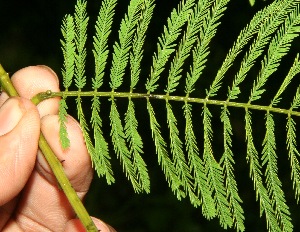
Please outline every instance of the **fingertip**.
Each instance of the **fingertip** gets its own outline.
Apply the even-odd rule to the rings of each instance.
[[[11,98],[6,101],[3,105],[0,110],[0,123],[1,121],[0,128],[0,136],[7,134],[15,128],[23,116],[25,112],[24,106],[22,105],[20,100],[17,98]]]
[[[94,217],[91,217],[97,228],[102,232],[116,232],[116,230],[111,226],[105,223],[99,219]]]
[[[63,162],[62,164],[64,168],[66,174],[70,181],[71,181],[72,185],[79,195],[82,198],[88,190],[90,184],[92,179],[93,174],[91,164],[91,159],[88,153],[83,137],[82,132],[77,121],[70,116],[67,117],[66,125],[67,129],[68,137],[70,141],[70,147],[66,149],[63,149],[60,143],[59,136],[59,131],[60,127],[59,123],[59,119],[57,115],[48,115],[42,118],[41,129],[44,135],[50,146],[59,160]],[[49,178],[49,174],[51,171],[47,163],[40,153],[37,158],[38,168],[46,177],[49,182],[53,182],[51,178]]]
[[[38,69],[42,69],[46,72],[48,72],[51,76],[55,78],[55,80],[58,87],[59,84],[59,79],[57,75],[54,71],[54,70],[49,67],[50,66],[42,65],[36,65],[35,67]]]
[[[74,232],[76,231],[81,232],[86,231],[84,227],[79,219],[73,219],[69,221],[68,221],[65,228],[65,232]],[[112,227],[105,223],[99,219],[92,217],[91,217],[95,225],[99,231],[104,232],[116,232],[116,230]]]
[[[0,204],[8,201],[17,195],[24,186],[30,175],[34,167],[37,150],[40,127],[39,115],[37,109],[29,100],[17,97],[15,97],[7,100],[1,108],[0,113],[0,138],[0,187],[1,191],[0,198]],[[10,189],[6,187],[10,185]]]
[[[59,92],[59,81],[57,76],[55,72],[50,68],[46,66],[42,65],[36,66],[31,66],[21,69],[12,75],[11,79],[16,89],[20,96],[30,99],[36,95],[36,94],[50,90],[53,92]],[[59,98],[53,98],[42,101],[38,106],[41,117],[50,114],[57,114],[58,110],[58,104]]]
[[[46,66],[42,65],[37,65],[39,66],[29,66],[21,69],[14,73],[11,78],[14,85],[20,95],[27,98],[31,98],[38,93],[51,89],[53,91],[59,91],[59,83],[58,78],[55,72],[50,68]]]

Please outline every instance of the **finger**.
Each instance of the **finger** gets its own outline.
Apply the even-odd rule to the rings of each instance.
[[[37,94],[41,92],[46,92],[44,91],[50,90],[54,92],[59,92],[59,83],[57,75],[47,66],[29,66],[18,71],[12,75],[11,79],[13,84],[20,96],[25,98],[30,99]],[[41,102],[38,107],[41,117],[48,114],[57,114],[58,110],[58,104],[59,98],[52,98]],[[2,93],[0,97],[0,107],[8,97],[6,93]]]
[[[85,230],[82,224],[79,219],[71,219],[67,224],[65,230],[65,232],[78,232],[85,231]],[[98,230],[102,232],[116,232],[116,230],[102,221],[96,218],[91,217],[94,222]]]
[[[37,159],[36,168],[24,190],[23,195],[20,201],[20,206],[17,210],[17,223],[25,228],[29,221],[32,228],[37,227],[41,230],[46,228],[53,231],[63,231],[66,225],[69,220],[76,217],[64,194],[58,187],[49,168],[47,163],[39,152]],[[50,115],[43,118],[41,126],[42,131],[49,144],[58,158],[62,163],[66,174],[81,200],[87,192],[92,179],[92,173],[91,162],[84,141],[81,130],[78,124],[73,118],[69,117],[66,125],[70,142],[70,147],[65,150],[62,149],[59,141],[59,129],[58,116]]]
[[[0,151],[0,187],[1,191],[0,198],[0,205],[2,205],[14,198],[21,190],[27,181],[33,169],[35,162],[38,144],[38,140],[40,129],[40,123],[39,114],[36,107],[28,100],[17,97],[6,100],[0,110]]]
[[[116,232],[116,230],[111,226],[96,218],[92,217],[92,219],[96,226],[100,231],[107,232]]]
[[[82,133],[79,123],[72,117],[70,116],[67,117],[67,125],[68,137],[70,141],[70,148],[63,150],[60,143],[59,138],[59,131],[60,127],[59,122],[58,124],[59,119],[57,115],[50,115],[43,118],[42,121],[41,129],[44,134],[46,139],[50,145],[57,157],[62,163],[65,172],[68,178],[71,182],[73,187],[80,195],[84,194],[88,191],[92,177],[91,159],[88,153]],[[51,173],[51,170],[44,158],[40,153],[37,158],[37,169],[45,175],[47,175],[47,173]],[[53,179],[47,177],[48,182],[51,182]]]

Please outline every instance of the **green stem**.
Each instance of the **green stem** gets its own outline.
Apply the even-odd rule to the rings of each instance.
[[[139,98],[156,99],[168,101],[177,101],[191,103],[197,103],[211,105],[216,105],[230,107],[235,107],[255,110],[266,111],[288,115],[295,116],[300,116],[300,112],[294,111],[287,109],[277,108],[270,105],[269,106],[257,105],[250,104],[246,103],[234,102],[218,100],[213,100],[204,98],[195,98],[187,96],[176,96],[153,94],[142,93],[122,92],[117,92],[113,91],[109,92],[100,92],[90,91],[80,92],[76,91],[56,92],[52,92],[48,90],[48,91],[37,94],[33,99],[37,103],[46,99],[56,97],[72,97],[76,96],[85,97],[89,97],[96,96],[114,98]]]
[[[73,209],[78,217],[81,221],[85,228],[89,232],[98,232],[98,230],[82,203],[73,187],[65,174],[63,167],[61,163],[55,155],[46,140],[43,134],[40,132],[39,143],[39,147],[48,163],[60,186],[63,191],[68,199]],[[5,92],[11,97],[15,96],[19,96],[12,83],[8,75],[3,68],[0,63],[0,85]],[[41,97],[38,102],[34,97],[33,101],[36,105],[41,101]],[[48,91],[44,93],[49,95],[50,92]]]

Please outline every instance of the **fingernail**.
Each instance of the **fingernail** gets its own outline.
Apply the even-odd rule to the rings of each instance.
[[[116,232],[116,230],[114,228],[100,220],[96,218],[92,218],[95,220],[93,220],[98,230],[99,229],[100,231],[107,232]]]
[[[24,113],[24,107],[23,109],[19,100],[15,98],[11,98],[6,101],[0,109],[0,136],[1,136],[8,133],[15,128],[18,123],[21,119]]]
[[[45,65],[35,65],[38,67],[42,68],[46,70],[52,74],[53,74],[53,77],[54,75],[58,84],[59,82],[59,80],[57,74],[53,71],[55,70],[53,70],[49,67]]]

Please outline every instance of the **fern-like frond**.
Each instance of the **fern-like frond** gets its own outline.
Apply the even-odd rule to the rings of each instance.
[[[79,97],[76,98],[77,113],[79,121],[83,135],[86,145],[87,149],[89,153],[93,160],[93,157],[96,157],[96,152],[94,147],[90,138],[89,132],[89,128],[84,115],[82,107],[82,99]]]
[[[280,87],[272,101],[271,104],[273,106],[277,105],[280,102],[281,98],[281,94],[285,91],[287,87],[291,82],[292,80],[300,71],[299,54],[297,54],[297,57],[296,57],[293,65],[290,70],[288,74],[282,83]]]
[[[296,131],[296,124],[291,115],[288,115],[287,123],[286,127],[287,133],[287,145],[290,162],[291,170],[291,178],[293,182],[293,187],[295,191],[295,196],[297,200],[297,202],[299,202],[300,194],[300,166],[299,162],[298,157],[300,157],[300,153],[297,148]],[[300,107],[300,87],[298,87],[295,96],[291,105],[290,110],[291,111]],[[297,71],[298,73],[300,66],[299,55],[297,55],[297,57],[293,66]]]
[[[92,80],[92,86],[95,91],[102,86],[103,82],[104,72],[108,57],[109,52],[108,49],[108,38],[111,32],[111,28],[115,11],[115,7],[117,3],[117,0],[104,0],[101,5],[95,26],[96,32],[95,36],[93,38],[93,43],[94,47],[93,51],[95,62],[95,76]],[[98,96],[94,96],[92,100],[92,112],[91,121],[94,132],[95,148],[95,157],[92,157],[93,164],[97,172],[98,176],[105,176],[108,184],[116,182],[113,176],[113,172],[111,168],[110,159],[107,142],[106,142],[102,132],[102,121],[100,117],[100,100]]]
[[[262,160],[262,164],[266,166],[266,177],[267,189],[271,199],[274,206],[275,204],[275,212],[277,217],[280,221],[280,226],[281,224],[282,231],[293,231],[293,226],[291,222],[289,207],[287,206],[284,193],[282,190],[282,184],[278,176],[277,160],[276,149],[276,144],[274,131],[275,129],[275,124],[273,119],[273,115],[267,112],[266,117],[266,132],[265,137],[263,143]]]
[[[77,51],[77,52],[75,60],[75,80],[76,86],[78,89],[82,89],[86,84],[85,68],[86,56],[86,50],[85,45],[87,38],[87,32],[88,20],[89,18],[87,17],[86,8],[87,2],[83,0],[77,0],[77,3],[75,7],[75,13],[74,17],[75,21],[75,43]]]
[[[249,50],[243,59],[240,70],[236,76],[233,84],[231,90],[228,95],[230,99],[235,99],[240,92],[238,85],[243,82],[246,76],[249,71],[254,65],[257,58],[263,53],[264,49],[270,40],[272,35],[276,30],[282,23],[287,15],[292,11],[291,5],[293,5],[291,1],[285,0],[287,1],[278,1],[273,3],[272,5],[265,9],[263,16],[267,17],[257,21],[262,24],[257,33],[260,35],[254,41],[251,45]],[[251,98],[250,102],[253,100]]]
[[[233,46],[229,51],[220,69],[219,69],[213,85],[215,86],[219,86],[225,74],[232,65],[238,55],[254,36],[254,35],[258,33],[261,26],[266,20],[268,18],[275,13],[278,7],[278,1],[271,4],[255,14],[255,15],[250,22],[240,33],[236,41]],[[237,75],[236,75],[231,88],[228,94],[228,99],[235,99],[240,92],[238,85],[245,79],[247,69],[241,68]],[[242,63],[247,68],[245,57]]]
[[[85,46],[87,37],[87,31],[88,19],[86,11],[86,1],[82,0],[77,0],[75,7],[74,22],[75,20],[75,39],[74,37],[76,50],[75,54],[75,70],[74,74],[75,78],[75,84],[79,91],[86,85],[85,67],[86,57],[86,50]],[[82,100],[79,94],[76,99],[77,113],[81,128],[88,151],[93,160],[95,160],[96,152],[94,147],[91,141],[89,133],[89,128],[84,115],[82,107]]]
[[[204,104],[203,113],[204,137],[204,151],[203,155],[204,159],[204,165],[210,189],[214,192],[214,199],[216,207],[217,214],[220,220],[220,223],[223,228],[232,227],[233,221],[229,206],[227,199],[226,190],[224,184],[223,169],[215,159],[213,154],[211,142],[213,134],[211,124],[211,118],[212,116],[207,106]]]
[[[61,42],[64,61],[63,67],[62,71],[63,85],[66,90],[66,92],[71,85],[73,80],[74,75],[75,63],[75,48],[76,50],[75,43],[75,28],[73,16],[69,15],[66,15],[62,22],[61,30],[63,38],[60,42]],[[65,122],[66,124],[67,118],[67,106],[65,96],[59,101],[59,118],[60,128],[59,132],[60,140],[63,150],[64,149],[68,148],[70,144],[70,141],[68,137]]]
[[[209,11],[209,7],[211,6],[212,2],[211,0],[205,1],[199,1],[197,5],[194,8],[190,15],[188,22],[187,29],[182,40],[181,41],[177,50],[170,69],[168,79],[168,83],[167,87],[165,91],[168,94],[174,92],[179,83],[182,76],[181,71],[182,73],[182,67],[186,59],[190,54],[190,52],[195,43],[197,39],[197,34],[199,34],[201,28],[204,21]]]
[[[111,184],[115,182],[115,180],[113,176],[113,173],[110,162],[110,158],[108,149],[108,145],[103,135],[102,129],[102,121],[100,117],[100,101],[99,97],[95,96],[94,96],[92,100],[92,112],[91,123],[94,131],[95,149],[95,155],[96,156],[92,157],[93,164],[96,170],[99,177],[104,176],[106,177],[107,184]]]
[[[299,162],[298,157],[300,157],[300,153],[297,148],[296,131],[296,124],[294,120],[289,116],[286,127],[287,133],[287,144],[290,162],[291,170],[291,178],[293,182],[293,187],[295,191],[295,196],[297,200],[297,202],[299,202],[300,194],[300,166]]]
[[[266,189],[263,184],[262,177],[261,165],[259,161],[258,154],[254,144],[252,132],[252,121],[251,112],[248,110],[246,110],[245,119],[246,127],[247,155],[247,160],[250,164],[250,176],[254,183],[254,187],[256,191],[256,198],[259,198],[260,206],[260,215],[261,217],[264,211],[265,213],[268,231],[281,231],[276,219],[275,213],[271,204],[271,200]]]
[[[197,53],[203,55],[199,57],[203,58],[200,62],[201,64],[209,53],[207,50],[208,50],[208,45],[216,33],[218,25],[220,25],[221,24],[217,21],[223,16],[224,11],[228,8],[226,7],[229,2],[229,0],[217,0],[214,4],[214,5],[204,24],[203,31],[203,33],[201,30],[200,40],[202,40],[202,44],[199,46],[203,47],[198,49]],[[210,90],[214,92],[214,87]]]
[[[113,17],[115,13],[115,7],[117,3],[117,0],[103,0],[100,9],[99,14],[97,18],[95,29],[96,29],[96,33],[94,37],[93,36],[94,41],[93,43],[94,47],[93,52],[95,60],[95,78],[93,78],[93,89],[97,89],[101,87],[103,83],[104,70],[106,65],[109,52],[107,42],[108,44],[108,38],[111,32],[111,28],[113,20]]]
[[[300,20],[299,9],[297,6],[294,11],[290,13],[287,20],[285,20],[285,24],[280,28],[275,36],[271,42],[269,46],[268,55],[264,59],[262,63],[262,68],[251,92],[251,97],[250,95],[249,102],[257,100],[261,97],[261,95],[266,89],[262,89],[270,75],[276,71],[283,56],[287,54],[294,38],[298,36],[300,31],[300,25],[299,27]]]
[[[183,26],[189,18],[191,13],[191,8],[193,7],[195,0],[189,0],[185,1],[181,1],[177,10],[174,9],[171,14],[167,21],[167,26],[164,27],[164,31],[163,35],[159,39],[158,45],[158,50],[156,54],[154,54],[153,59],[153,64],[151,68],[151,72],[150,77],[147,81],[146,86],[148,93],[155,91],[158,86],[157,82],[159,79],[160,75],[163,71],[165,69],[165,65],[169,59],[171,55],[175,50],[174,46],[176,46],[175,42],[180,35]]]
[[[139,183],[135,170],[135,168],[131,159],[131,155],[128,148],[127,147],[126,142],[126,138],[120,117],[115,101],[116,100],[111,100],[111,109],[110,113],[111,127],[111,136],[115,151],[122,164],[122,165],[127,177],[131,182],[135,191],[141,193],[142,189]]]
[[[173,112],[172,109],[171,105],[167,102],[166,101],[167,115],[167,120],[169,129],[170,137],[170,144],[171,152],[173,156],[173,161],[175,166],[175,170],[177,175],[181,181],[182,184],[185,191],[186,195],[188,195],[192,204],[195,206],[199,206],[200,202],[198,198],[194,193],[193,186],[191,180],[190,168],[188,167],[182,147],[182,142],[179,137],[179,132],[177,126],[177,121]]]
[[[152,64],[148,67],[141,66],[145,53],[146,34],[155,8],[155,0],[129,0],[127,12],[122,18],[117,38],[113,44],[111,58],[107,39],[111,33],[117,0],[103,0],[95,26],[96,34],[93,38],[93,53],[95,60],[95,75],[91,78],[92,91],[84,91],[87,80],[85,69],[86,55],[87,25],[86,0],[77,0],[74,16],[68,15],[64,18],[62,28],[63,39],[61,40],[64,59],[63,78],[64,92],[60,93],[41,94],[42,98],[61,97],[59,115],[61,144],[64,149],[69,145],[66,128],[67,112],[67,97],[75,95],[79,120],[87,147],[92,159],[93,165],[100,177],[105,177],[108,184],[115,182],[110,161],[109,145],[106,141],[101,118],[105,110],[101,104],[103,97],[109,98],[111,104],[109,116],[111,129],[110,135],[114,151],[122,166],[126,176],[131,182],[135,192],[150,192],[150,181],[146,163],[142,157],[148,153],[144,150],[145,141],[140,134],[135,98],[143,98],[146,103],[152,137],[159,163],[168,184],[179,200],[188,197],[195,207],[200,206],[205,218],[211,219],[217,216],[223,228],[235,227],[236,231],[245,231],[245,219],[234,168],[236,164],[233,143],[233,122],[230,107],[236,107],[245,110],[245,131],[247,151],[246,158],[250,168],[250,173],[260,210],[260,217],[264,214],[269,232],[292,231],[293,227],[289,209],[279,176],[275,133],[278,124],[274,117],[277,113],[286,115],[286,141],[291,170],[291,177],[297,202],[300,198],[300,168],[295,116],[299,116],[300,100],[300,86],[289,109],[278,108],[291,83],[300,72],[300,60],[298,55],[274,97],[268,106],[254,105],[253,101],[260,99],[267,90],[268,80],[277,70],[285,55],[289,52],[293,42],[300,32],[300,0],[276,0],[256,14],[250,22],[241,32],[212,80],[204,98],[190,96],[195,89],[209,58],[211,42],[217,33],[223,15],[231,0],[178,0],[177,8],[172,10],[157,43],[157,50],[152,57]],[[252,126],[252,114],[254,110],[265,111],[265,136],[262,144],[262,151],[258,152]],[[234,77],[225,99],[214,99],[224,86],[223,78],[245,47],[248,47],[235,74],[229,75]],[[223,149],[220,161],[216,160],[213,138],[215,128],[212,124],[213,115],[222,122]],[[258,60],[262,60],[261,67],[253,86],[243,86],[248,102],[235,102],[241,92],[241,85]],[[203,105],[202,117],[203,131],[202,141],[195,136],[199,134],[194,127],[197,119],[193,115],[192,109],[198,104]],[[91,97],[91,134],[85,117],[82,102],[84,96]],[[178,101],[183,104],[183,113],[185,124],[185,131],[180,131],[178,112],[173,108]],[[150,69],[144,92],[136,93],[135,89],[145,70]],[[166,102],[166,108],[160,114],[166,112],[164,121],[160,122],[164,115],[156,115],[154,100]],[[126,114],[119,115],[118,106],[120,97],[129,99]],[[166,71],[165,94],[156,94],[160,79]],[[130,78],[129,91],[117,92],[126,78]],[[100,92],[107,74],[110,79],[110,91]],[[179,87],[183,87],[185,81],[185,96],[176,96],[172,95]],[[221,115],[211,110],[210,105],[221,108]],[[69,91],[74,79],[77,91]],[[198,146],[199,140],[204,146],[201,152]],[[169,138],[164,138],[163,133],[166,128]],[[94,147],[89,137],[94,136]],[[104,72],[107,67],[110,71],[109,75]],[[187,60],[191,60],[193,64],[185,64]],[[186,65],[190,67],[189,71],[185,72]]]
[[[211,7],[212,1],[206,1],[201,8],[201,10],[196,13],[201,16],[202,26],[200,33],[200,37],[196,47],[193,52],[193,64],[189,73],[187,73],[185,91],[188,96],[194,89],[194,86],[197,80],[199,79],[202,72],[205,67],[206,59],[209,53],[208,48],[209,44],[216,32],[217,26],[214,25],[219,17],[221,13],[224,9],[219,7],[215,5],[213,9],[209,9],[208,7]],[[209,12],[212,11],[213,13]],[[200,3],[197,4],[200,5]]]
[[[74,23],[73,16],[69,15],[66,15],[64,19],[63,19],[61,31],[63,36],[63,40],[61,40],[62,49],[63,53],[64,61],[62,72],[63,81],[63,85],[66,90],[69,88],[72,82],[74,74],[75,64],[75,40],[74,42],[75,36],[75,27]]]
[[[289,72],[284,80],[281,85],[279,89],[271,102],[271,106],[275,106],[280,102],[282,93],[286,90],[287,86],[291,83],[292,79],[300,72],[300,64],[299,55],[298,53],[291,68],[289,71]]]
[[[145,0],[142,6],[141,14],[135,35],[133,41],[132,51],[130,54],[131,79],[131,83],[130,87],[131,91],[134,89],[139,79],[139,77],[141,70],[141,61],[143,57],[143,47],[145,40],[145,35],[152,17],[155,4],[154,5],[155,0]]]
[[[233,167],[234,161],[232,148],[232,138],[231,140],[232,132],[232,128],[229,117],[230,113],[227,107],[224,107],[221,114],[221,120],[223,123],[224,150],[220,163],[224,171],[225,175],[225,183],[227,195],[229,198],[229,202],[231,210],[233,217],[233,221],[237,231],[245,231],[244,220],[244,212],[240,204],[242,201],[238,193],[237,182],[236,184],[235,177],[233,171]]]
[[[67,106],[66,100],[67,99],[63,98],[59,101],[59,115],[58,113],[60,126],[59,133],[60,143],[63,149],[65,149],[69,147],[70,145],[70,141],[68,137],[66,125],[65,125],[67,121],[67,111],[68,107]]]
[[[116,42],[114,46],[113,58],[110,76],[111,81],[110,85],[112,89],[116,89],[122,84],[126,66],[128,62],[129,56],[129,52],[132,46],[132,39],[136,30],[139,21],[141,9],[142,8],[141,3],[142,5],[143,0],[131,0],[128,8],[128,12],[122,20],[120,25],[119,36],[119,42]]]
[[[185,139],[186,149],[188,156],[188,163],[193,174],[193,178],[195,182],[195,191],[199,197],[202,206],[202,210],[204,217],[210,219],[216,216],[216,211],[214,201],[212,197],[212,192],[208,184],[207,176],[205,175],[205,171],[204,164],[200,157],[195,135],[193,130],[192,115],[192,105],[186,103],[183,108],[184,110],[184,115],[186,120],[185,135]]]
[[[168,146],[167,145],[162,136],[161,137],[160,126],[156,119],[153,107],[149,101],[147,101],[147,108],[150,120],[150,126],[152,133],[152,137],[154,141],[155,146],[157,155],[158,155],[158,162],[161,166],[164,173],[167,181],[172,190],[176,195],[178,199],[182,199],[185,195],[181,188],[182,188],[182,184],[177,174],[173,163],[169,157],[166,146]]]
[[[125,135],[130,145],[130,152],[133,157],[133,163],[137,173],[137,177],[142,189],[149,193],[150,191],[150,181],[147,168],[145,163],[141,155],[143,152],[143,143],[141,137],[137,131],[138,123],[136,118],[133,100],[129,99],[128,107],[127,111],[125,115]],[[143,47],[145,40],[145,34],[149,25],[153,13],[154,7],[154,0],[146,0],[142,2],[140,11],[140,15],[137,21],[137,27],[135,33],[133,37],[132,47],[132,51],[130,54],[130,60],[131,78],[130,91],[132,92],[136,85],[139,79],[141,70],[141,62],[143,55]]]
[[[141,156],[143,152],[143,143],[140,135],[137,130],[138,123],[135,114],[134,104],[131,99],[130,101],[129,99],[128,107],[127,111],[125,115],[125,136],[130,145],[130,153],[133,158],[133,164],[135,169],[136,169],[138,181],[140,186],[144,190],[148,193],[150,192],[150,182],[147,168],[145,163]]]

